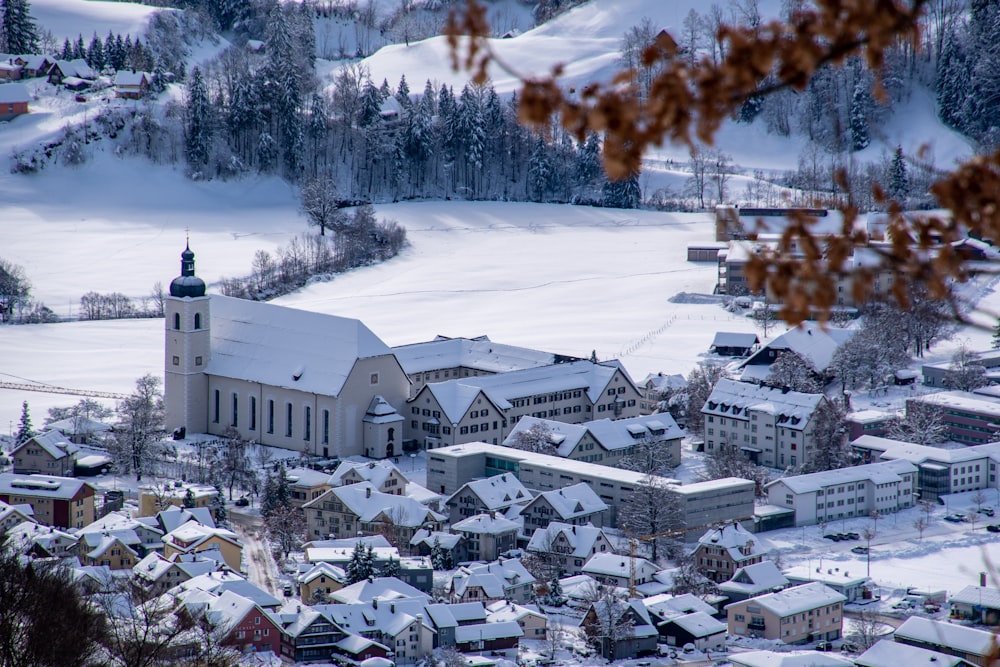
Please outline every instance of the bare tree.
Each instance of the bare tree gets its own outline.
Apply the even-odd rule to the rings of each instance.
[[[848,429],[845,422],[846,409],[842,401],[833,401],[823,399],[814,414],[813,434],[815,445],[815,450],[813,456],[803,467],[806,472],[816,472],[841,468],[850,465],[852,460],[851,452],[847,440]]]
[[[250,443],[242,438],[239,432],[235,427],[230,426],[222,433],[219,472],[223,483],[228,487],[229,500],[233,500],[233,491],[235,486],[246,488],[253,475],[253,470],[248,451]]]
[[[701,478],[706,481],[731,477],[737,477],[755,481],[755,495],[762,498],[765,494],[764,487],[770,480],[770,471],[765,467],[753,463],[745,456],[740,448],[721,440],[714,448],[709,450],[705,459],[705,467],[701,474]]]
[[[137,379],[135,391],[119,403],[117,410],[119,421],[114,433],[112,450],[121,469],[134,471],[137,481],[141,481],[143,473],[148,470],[157,455],[156,446],[165,435],[163,399],[160,390],[161,381],[159,377],[149,374]]]
[[[172,657],[189,642],[188,632],[194,628],[193,618],[185,614],[176,614],[172,598],[168,596],[158,596],[142,587],[137,581],[130,578],[117,578],[110,581],[105,590],[92,598],[107,620],[105,632],[101,642],[106,656],[105,664],[111,667],[151,667],[162,664]]]
[[[10,322],[14,317],[15,311],[19,311],[28,304],[30,296],[30,284],[22,267],[0,258],[0,323]]]
[[[543,421],[536,421],[529,428],[516,431],[506,444],[512,448],[532,452],[548,454],[557,454],[557,448],[552,441],[552,430],[548,423]]]
[[[634,621],[631,616],[628,603],[623,594],[615,587],[596,584],[590,586],[583,597],[589,604],[589,608],[583,621],[582,628],[589,644],[597,650],[606,658],[614,659],[616,645],[631,636],[634,626]]]
[[[347,217],[340,208],[340,199],[335,181],[328,177],[319,177],[308,180],[303,184],[301,192],[301,210],[308,220],[310,225],[319,227],[322,236],[328,228],[336,234],[341,233],[347,224]]]
[[[949,430],[944,421],[943,411],[938,407],[914,400],[907,401],[905,416],[896,418],[887,425],[887,437],[921,445],[930,445],[944,442],[948,437]]]
[[[680,535],[669,535],[665,533],[683,528],[682,519],[682,509],[678,495],[670,489],[663,479],[651,475],[644,478],[629,497],[625,504],[619,508],[617,521],[619,527],[629,535],[650,545],[652,562],[657,562],[662,550],[672,551],[679,548]]]
[[[700,436],[704,434],[704,425],[705,421],[701,411],[718,381],[726,375],[725,368],[718,366],[700,364],[693,369],[688,376],[686,389],[687,399],[687,431],[693,435]]]
[[[156,317],[164,317],[165,299],[165,293],[162,282],[156,280],[150,294],[150,301],[152,305],[151,310]]]
[[[888,632],[891,632],[891,627],[880,621],[876,612],[866,609],[859,612],[854,619],[854,632],[848,637],[863,650],[869,649]]]
[[[782,352],[770,367],[770,371],[765,381],[766,384],[779,388],[786,388],[796,392],[809,393],[820,393],[822,388],[817,380],[817,373],[813,365],[800,355],[792,350],[787,350]]]
[[[952,357],[951,363],[943,382],[946,387],[953,390],[970,391],[990,384],[986,377],[986,368],[979,359],[979,355],[971,351],[967,344],[963,342]]]
[[[270,511],[264,520],[265,527],[267,536],[280,551],[286,559],[291,551],[297,548],[305,541],[307,533],[305,517],[301,509],[286,502],[279,505]]]
[[[631,446],[629,453],[621,458],[618,463],[619,467],[649,475],[664,475],[681,462],[674,460],[666,441],[659,436],[647,432],[640,438],[636,444]]]
[[[568,633],[561,620],[556,616],[551,616],[546,624],[545,633],[545,643],[550,659],[555,659],[557,650],[561,647],[563,640],[567,637]]]
[[[913,523],[914,528],[918,531],[919,538],[922,542],[923,531],[927,528],[928,524],[928,520],[925,516],[921,516],[916,519]]]

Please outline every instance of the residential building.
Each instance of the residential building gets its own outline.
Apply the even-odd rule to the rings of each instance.
[[[831,327],[825,327],[815,322],[805,321],[777,336],[754,353],[740,365],[740,380],[758,383],[768,380],[771,365],[784,353],[793,352],[803,358],[814,370],[818,378],[825,377],[836,351],[856,334],[856,329]]]
[[[33,520],[29,520],[15,525],[5,531],[3,546],[13,548],[19,553],[29,554],[44,558],[65,558],[75,556],[78,551],[79,538],[75,535],[52,527],[40,525]]]
[[[757,650],[730,654],[726,659],[737,667],[853,667],[853,662],[847,657],[834,653],[809,650],[798,650],[777,652],[768,650]]]
[[[897,642],[919,647],[957,657],[969,663],[983,667],[989,667],[997,662],[998,645],[995,633],[979,629],[917,616],[910,616],[893,632],[893,639]]]
[[[379,492],[396,495],[404,495],[409,481],[397,467],[389,460],[363,462],[345,461],[340,463],[329,479],[331,486],[343,486],[363,482],[370,482]]]
[[[0,473],[0,501],[13,505],[31,505],[33,520],[39,523],[60,528],[82,528],[96,518],[94,502],[95,490],[90,484],[74,478],[43,475],[19,475],[12,473]]]
[[[640,415],[646,415],[661,412],[659,403],[667,393],[683,389],[687,386],[687,380],[682,374],[651,373],[638,385],[643,397],[640,402]]]
[[[207,572],[201,570],[214,571],[218,564],[205,562],[205,567],[192,569],[185,566],[190,564],[179,561],[172,561],[156,552],[151,552],[135,564],[132,569],[134,579],[142,584],[145,589],[154,595],[160,595],[194,577]]]
[[[862,436],[851,443],[852,451],[865,463],[878,464],[890,461],[907,461],[918,469],[916,497],[926,500],[934,500],[953,493],[968,492],[998,487],[997,476],[997,467],[1000,463],[1000,443],[990,443],[957,449],[946,449],[938,447],[921,445],[875,436]]]
[[[708,530],[700,537],[692,555],[695,566],[700,572],[713,581],[719,583],[729,580],[739,569],[762,562],[765,555],[765,549],[760,539],[745,529],[737,521]]]
[[[655,574],[659,568],[647,559],[639,557],[605,552],[599,552],[591,556],[580,569],[581,573],[591,577],[600,583],[607,586],[615,586],[626,589],[630,589],[630,582],[639,585],[652,581]]]
[[[433,651],[433,630],[425,617],[426,598],[402,598],[384,601],[375,596],[369,602],[359,603],[315,605],[315,609],[331,619],[337,626],[389,648],[393,653],[393,660],[398,664],[410,664]]]
[[[526,551],[550,564],[558,573],[560,577],[575,575],[581,573],[584,565],[591,557],[599,553],[615,553],[614,547],[602,529],[589,525],[576,526],[554,521],[544,528],[535,529],[526,547]]]
[[[533,599],[535,578],[523,565],[519,559],[501,559],[493,563],[470,565],[461,567],[454,573],[448,587],[448,592],[452,602],[480,602],[485,603],[500,600],[509,600],[520,603],[528,603]]]
[[[427,485],[432,490],[451,494],[470,480],[509,473],[518,479],[525,488],[542,492],[583,482],[589,485],[609,507],[609,522],[615,525],[617,508],[628,502],[637,488],[649,482],[649,477],[637,472],[478,442],[446,447],[428,452]],[[754,482],[733,477],[681,486],[669,478],[654,478],[655,482],[666,486],[682,500],[678,528],[687,529],[686,538],[695,539],[708,526],[727,521],[750,519],[753,515],[754,501]]]
[[[1000,625],[1000,589],[983,585],[965,587],[951,597],[948,601],[951,607],[951,616],[985,625],[994,626]]]
[[[640,392],[619,362],[611,361],[598,363],[583,360],[492,375],[454,379],[425,385],[408,403],[404,414],[408,419],[405,437],[428,449],[482,440],[497,444],[503,441],[520,418],[528,415],[571,423],[578,423],[604,417],[620,418],[639,416]]]
[[[520,625],[514,621],[499,621],[466,626],[462,625],[455,628],[455,648],[458,652],[466,654],[493,655],[502,656],[510,660],[517,658],[519,643],[524,633]]]
[[[520,626],[525,639],[546,639],[547,616],[533,606],[523,606],[505,600],[501,600],[490,604],[485,607],[487,614],[486,622],[493,623],[515,622]]]
[[[191,506],[187,508],[199,508],[206,509],[210,508],[214,498],[218,495],[218,491],[214,486],[177,481],[143,486],[139,488],[139,517],[149,517],[154,516],[171,506],[178,507]]]
[[[318,602],[328,602],[332,593],[343,588],[347,581],[345,569],[327,562],[320,562],[311,566],[308,570],[297,577],[299,599],[308,604]]]
[[[753,333],[731,332],[717,332],[709,348],[709,352],[720,356],[739,357],[748,357],[756,351],[761,343],[759,337]]]
[[[275,616],[281,620],[282,631],[281,656],[288,661],[298,664],[313,662],[327,662],[336,651],[337,644],[348,638],[349,634],[341,628],[330,618],[316,609],[294,601],[288,601]]]
[[[719,584],[718,589],[721,594],[726,596],[730,602],[738,601],[781,590],[789,586],[789,581],[772,560],[764,560],[757,563],[739,568],[729,580]]]
[[[133,71],[120,71],[115,74],[113,82],[115,90],[116,97],[127,99],[140,99],[148,93],[151,84],[152,76],[151,74],[144,72],[132,70]]]
[[[79,556],[82,565],[105,566],[113,570],[131,570],[139,561],[142,556],[141,543],[134,530],[127,529],[121,530],[98,532],[84,532],[80,534],[79,549]]]
[[[23,77],[23,66],[19,63],[14,61],[14,59],[8,59],[7,63],[0,61],[0,83],[19,80]]]
[[[427,384],[453,379],[485,376],[579,360],[578,358],[493,342],[486,336],[471,338],[452,338],[437,336],[435,340],[394,347],[393,352],[410,381],[412,398]]]
[[[45,55],[25,55],[14,58],[14,63],[23,66],[22,75],[26,78],[33,78],[43,76],[54,60],[50,57]]]
[[[451,563],[457,563],[468,559],[466,553],[464,536],[444,531],[433,531],[422,529],[415,533],[410,542],[411,553],[416,556],[430,557],[434,551],[435,546],[444,553]]]
[[[32,509],[30,505],[10,505],[6,502],[0,501],[0,535],[6,535],[9,530],[15,526],[24,522],[34,523],[32,516]]]
[[[384,535],[394,544],[406,547],[418,529],[425,528],[439,530],[444,517],[412,498],[380,492],[368,481],[330,489],[304,505],[308,533],[311,537],[322,539],[328,537],[336,539],[350,538],[360,535]]]
[[[303,467],[296,467],[287,470],[285,475],[288,482],[289,494],[289,500],[292,505],[300,508],[306,503],[315,499],[334,486],[332,482],[330,473]]]
[[[43,474],[61,476],[73,476],[75,461],[79,448],[73,443],[56,430],[50,430],[44,433],[34,436],[16,447],[9,453],[13,463],[13,473],[18,474]]]
[[[0,121],[8,121],[12,120],[18,116],[29,113],[29,102],[31,97],[27,87],[22,84],[16,83],[7,83],[0,86]]]
[[[389,347],[358,320],[291,309],[267,303],[207,294],[204,282],[194,274],[194,253],[187,247],[181,256],[181,274],[171,284],[165,303],[165,368],[164,403],[168,430],[184,428],[186,432],[220,434],[232,426],[245,439],[321,457],[360,455],[379,458],[400,454],[403,435],[398,421],[384,411],[385,404],[398,411],[408,397],[409,381]]]
[[[484,512],[509,512],[513,506],[524,506],[532,499],[532,495],[513,473],[506,473],[466,482],[444,502],[449,514],[450,521],[454,523]]]
[[[852,603],[866,599],[871,599],[878,588],[871,579],[860,572],[860,568],[852,575],[850,570],[836,565],[825,567],[796,566],[786,569],[784,574],[790,585],[799,585],[812,582],[821,583],[844,597],[846,603]]]
[[[948,430],[947,438],[967,445],[980,445],[994,441],[998,430],[997,424],[1000,419],[1000,397],[978,393],[959,391],[947,391],[938,393],[927,394],[907,399],[906,408],[908,412],[915,406],[936,408],[942,415],[942,421]]]
[[[902,664],[911,667],[972,667],[972,664],[960,658],[947,654],[887,639],[881,639],[859,656],[855,657],[853,663],[859,667],[897,667]]]
[[[241,571],[242,551],[243,543],[237,534],[225,528],[211,527],[199,523],[195,521],[190,521],[163,536],[163,550],[164,556],[170,559],[176,554],[190,554],[213,550],[220,551],[228,567],[235,571]]]
[[[423,556],[401,556],[398,548],[391,546],[384,534],[370,536],[307,542],[304,546],[307,564],[327,563],[345,571],[358,545],[366,547],[371,546],[375,560],[376,570],[381,570],[392,560],[400,571],[395,578],[408,585],[422,592],[429,592],[433,585],[433,570],[430,558]],[[337,592],[333,588],[330,593]]]
[[[482,602],[470,602],[466,603],[444,603],[428,604],[425,608],[428,617],[435,631],[435,640],[434,647],[454,647],[456,642],[456,628],[463,626],[473,626],[486,623],[487,612]]]
[[[682,647],[691,644],[698,650],[703,652],[720,651],[726,651],[726,641],[727,625],[705,612],[693,612],[668,618],[656,624],[660,639],[669,646]]]
[[[618,601],[600,600],[590,605],[581,624],[584,632],[590,643],[598,646],[601,654],[606,660],[613,661],[633,658],[654,653],[659,635],[648,612],[639,600]]]
[[[809,583],[726,605],[729,634],[779,640],[789,644],[810,642],[820,640],[834,640],[840,638],[843,624],[842,609],[845,598],[822,583]]]
[[[884,436],[890,422],[894,419],[894,415],[887,412],[869,409],[850,412],[844,418],[844,423],[848,430],[847,438],[849,442],[864,436]]]
[[[808,474],[783,477],[765,485],[769,504],[795,509],[795,526],[813,525],[840,519],[869,515],[876,511],[884,515],[912,507],[918,499],[918,468],[910,461],[899,459]]]
[[[615,419],[605,418],[576,424],[529,416],[522,417],[501,444],[514,447],[523,435],[539,428],[548,434],[550,448],[546,453],[571,459],[614,467],[619,465],[624,458],[636,455],[644,445],[653,444],[662,455],[664,465],[677,466],[681,463],[680,454],[681,442],[685,434],[668,412],[636,417]]]
[[[517,547],[517,535],[521,530],[521,523],[504,518],[495,511],[473,516],[451,525],[451,530],[465,537],[466,553],[469,560],[493,561]]]
[[[233,646],[246,653],[252,652],[259,653],[269,651],[277,656],[281,654],[282,626],[277,616],[263,609],[251,600],[230,591],[226,591],[204,606],[206,617],[218,628],[223,644]]]
[[[958,370],[952,361],[921,365],[922,381],[924,385],[946,389],[951,388],[953,380]],[[985,374],[991,381],[996,382],[996,376],[1000,366],[1000,350],[993,349],[981,352],[972,352],[973,361],[984,368]]]
[[[828,402],[823,393],[811,394],[775,388],[723,378],[717,383],[701,411],[705,421],[705,449],[710,453],[718,448],[733,447],[742,451],[751,462],[770,467],[782,468],[809,465],[816,453],[814,433],[817,409]]]
[[[529,501],[520,512],[520,516],[523,520],[523,532],[529,534],[540,528],[546,528],[552,521],[576,526],[593,525],[600,527],[605,526],[605,518],[609,507],[588,484],[581,482],[558,489],[542,492]]]

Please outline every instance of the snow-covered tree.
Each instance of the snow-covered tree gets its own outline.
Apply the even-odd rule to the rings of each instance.
[[[848,429],[845,423],[846,409],[840,401],[823,400],[819,405],[814,415],[813,436],[815,444],[813,454],[803,467],[804,472],[816,472],[837,469],[850,465],[852,460],[851,453],[847,440]]]
[[[552,167],[549,160],[549,149],[544,139],[540,136],[536,141],[535,147],[531,155],[528,168],[528,190],[532,201],[539,202],[544,201],[548,193],[553,176]]]
[[[370,545],[367,549],[363,541],[358,541],[352,553],[351,559],[346,566],[345,571],[348,584],[352,584],[369,578],[376,575],[373,552],[370,554]]]
[[[270,511],[264,519],[266,534],[273,544],[279,549],[286,559],[291,551],[298,548],[306,538],[307,530],[305,518],[301,509],[286,501]]]
[[[516,449],[532,452],[555,455],[557,449],[552,440],[552,431],[547,422],[538,421],[529,428],[520,430],[513,434],[507,446]]]
[[[40,46],[39,37],[35,22],[31,14],[28,0],[0,0],[0,52],[4,53],[24,55],[37,53]]]
[[[979,359],[979,356],[970,349],[967,344],[962,343],[953,355],[943,384],[949,389],[967,392],[988,385],[989,381],[986,377],[986,368]]]
[[[87,51],[87,63],[94,69],[99,72],[104,69],[106,62],[106,54],[104,45],[99,37],[95,32],[89,45]]]
[[[23,401],[21,415],[19,420],[18,429],[14,437],[15,446],[19,446],[37,434],[33,427],[29,411],[29,406],[27,401]]]
[[[921,402],[912,400],[907,403],[905,415],[889,422],[887,429],[887,437],[894,439],[921,445],[935,445],[947,440],[949,431],[948,427],[944,421],[943,411],[936,406]]]
[[[893,155],[889,168],[888,176],[887,193],[890,197],[903,203],[910,194],[910,180],[907,173],[906,161],[901,146],[897,146]]]
[[[629,209],[638,208],[641,202],[641,194],[639,183],[638,174],[634,173],[625,179],[605,182],[603,187],[602,196],[603,206],[611,208],[618,208]]]
[[[858,81],[855,86],[851,101],[850,112],[850,129],[852,150],[857,151],[862,150],[870,145],[871,141],[869,127],[869,115],[871,107],[871,98],[870,87],[864,84],[867,82]]]
[[[563,592],[560,581],[558,577],[552,577],[548,585],[548,591],[542,600],[543,604],[550,606],[558,607],[566,604],[567,600]]]
[[[628,534],[650,545],[651,559],[655,563],[663,554],[664,550],[671,551],[683,542],[682,536],[660,535],[665,532],[677,529],[682,525],[682,510],[678,495],[671,490],[662,479],[654,476],[647,476],[640,482],[624,504],[619,509],[618,526]]]
[[[649,475],[657,475],[666,476],[672,468],[681,462],[674,460],[665,441],[659,437],[648,432],[631,447],[631,452],[621,458],[618,464],[622,469],[630,470]]]
[[[205,81],[200,68],[194,67],[188,84],[187,93],[187,104],[185,118],[185,152],[188,164],[195,173],[200,172],[208,163],[211,152],[213,125],[212,117],[213,113]]]
[[[821,393],[822,388],[816,378],[816,372],[811,363],[797,353],[791,350],[786,350],[781,353],[778,358],[770,367],[770,371],[764,383],[779,388],[786,388],[796,392],[809,393]]]
[[[149,469],[157,454],[157,445],[165,434],[163,398],[160,388],[162,379],[149,373],[137,380],[135,390],[118,404],[117,411],[119,421],[114,432],[112,451],[121,469],[134,471],[137,481],[141,481],[143,473]]]
[[[704,418],[701,411],[718,381],[726,375],[725,369],[719,366],[700,364],[688,374],[686,390],[687,400],[687,431],[693,435],[700,436],[704,434]]]
[[[432,566],[435,570],[442,571],[452,569],[453,565],[451,552],[442,548],[439,537],[435,535],[432,545],[430,557],[431,557]]]
[[[381,568],[378,573],[380,577],[399,577],[401,572],[400,562],[390,556],[387,562]]]
[[[322,236],[328,228],[338,235],[346,229],[348,221],[347,216],[340,208],[340,198],[336,183],[332,178],[324,176],[306,180],[301,189],[301,211],[307,218],[310,225],[318,227]]]

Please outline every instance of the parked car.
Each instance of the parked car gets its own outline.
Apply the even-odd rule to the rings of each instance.
[[[966,518],[964,514],[960,513],[955,513],[944,516],[944,520],[950,522],[957,523],[965,521]]]
[[[237,506],[241,507],[245,507],[249,505],[249,500],[248,498],[244,496],[236,500],[234,504]]]
[[[856,644],[848,642],[844,642],[841,647],[841,651],[845,653],[856,653],[860,652],[860,648]]]
[[[283,587],[283,596],[288,597],[292,596],[293,592],[293,588],[291,584],[285,584]]]
[[[852,547],[851,552],[858,554],[864,555],[869,553],[869,548],[864,546],[859,546]]]
[[[987,525],[985,529],[989,532],[996,533],[1000,533],[1000,524],[993,524],[991,525]]]
[[[825,539],[829,539],[835,542],[837,542],[841,540],[840,536],[836,534],[831,533],[823,536]]]
[[[994,517],[995,513],[994,509],[990,507],[983,507],[977,511],[989,517]]]
[[[821,651],[829,651],[833,650],[833,646],[831,642],[827,641],[822,641],[817,643],[816,650]]]
[[[846,534],[851,538],[849,539],[858,540],[860,539],[860,535],[858,533],[854,532],[850,532]]]

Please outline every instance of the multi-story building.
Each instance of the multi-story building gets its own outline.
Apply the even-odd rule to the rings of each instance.
[[[607,418],[575,424],[528,416],[521,418],[501,444],[512,446],[527,435],[536,433],[547,436],[552,454],[576,460],[603,464],[609,466],[617,466],[623,458],[635,455],[643,444],[653,444],[661,454],[665,465],[676,466],[681,462],[681,442],[685,433],[668,413],[617,419]]]
[[[19,475],[11,473],[0,473],[0,501],[13,505],[31,505],[33,512],[33,519],[39,523],[60,528],[82,528],[95,520],[94,487],[84,481],[73,478],[43,475]]]
[[[708,530],[699,540],[693,554],[694,563],[697,569],[710,579],[718,583],[729,580],[739,569],[763,561],[765,551],[759,539],[736,522]]]
[[[484,512],[509,512],[514,505],[525,506],[532,500],[533,496],[514,474],[504,473],[480,479],[475,479],[465,483],[444,502],[449,513],[451,524]]]
[[[478,442],[446,447],[428,452],[427,484],[434,492],[449,493],[471,480],[509,473],[518,479],[525,488],[541,492],[585,482],[609,508],[609,520],[613,526],[617,519],[617,509],[625,504],[641,486],[649,483],[651,477],[637,472]],[[682,502],[676,528],[687,528],[686,538],[695,539],[708,526],[723,522],[751,520],[754,509],[754,482],[738,478],[729,478],[682,485],[671,479],[653,476],[653,481],[669,488]]]
[[[906,402],[906,409],[908,413],[917,405],[917,409],[929,407],[937,409],[942,414],[942,422],[948,427],[948,439],[968,445],[978,445],[995,441],[998,431],[997,423],[1000,419],[1000,398],[979,393],[959,391],[947,391],[910,398]]]
[[[918,467],[905,459],[888,461],[782,478],[765,485],[770,505],[795,509],[795,526],[811,525],[835,520],[869,515],[873,512],[888,514],[914,506],[918,497]]]
[[[466,552],[468,560],[494,561],[517,546],[517,536],[521,528],[521,523],[504,518],[496,512],[492,511],[488,513],[482,513],[452,524],[451,530],[465,537]]]
[[[726,447],[734,447],[741,451],[753,462],[764,466],[781,468],[807,465],[816,454],[814,434],[816,412],[827,400],[824,395],[797,392],[723,378],[716,385],[701,411],[704,417],[705,448],[707,452]]]
[[[615,361],[597,363],[582,360],[493,375],[455,379],[425,385],[406,405],[406,437],[430,449],[467,442],[485,441],[497,444],[503,441],[520,418],[527,415],[571,423],[578,423],[604,417],[620,418],[638,416],[641,393],[620,364]]]
[[[393,543],[402,546],[408,545],[415,532],[421,528],[440,529],[444,516],[433,511],[410,497],[379,492],[369,481],[330,489],[304,505],[308,533],[312,539],[324,539],[330,537],[337,539],[350,538],[359,535],[384,535]]]
[[[837,639],[842,635],[844,597],[823,584],[815,582],[792,587],[776,592],[732,603],[726,606],[729,634],[782,641],[788,644]]]
[[[520,512],[523,522],[523,532],[527,535],[538,528],[545,528],[552,522],[570,525],[594,525],[601,527],[605,525],[605,516],[610,508],[588,484],[582,482],[558,489],[542,492],[530,501]]]
[[[13,449],[10,453],[13,464],[13,472],[17,474],[42,474],[62,476],[73,476],[75,460],[79,448],[56,430],[49,431],[32,437]]]
[[[211,507],[214,498],[218,495],[218,491],[214,486],[176,481],[144,486],[139,489],[139,517],[151,517],[170,507],[183,507],[187,505],[193,508],[200,508],[207,509]]]
[[[599,553],[614,553],[615,550],[610,540],[602,529],[589,525],[570,525],[558,522],[552,522],[545,528],[536,529],[529,540],[526,550],[545,562],[558,572],[560,577],[579,574],[588,559]]]

